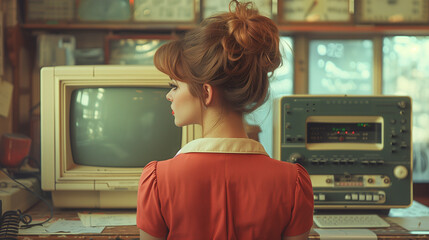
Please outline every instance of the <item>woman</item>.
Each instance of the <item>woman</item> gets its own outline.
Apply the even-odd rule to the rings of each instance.
[[[155,55],[154,62],[158,69],[170,76],[172,88],[166,97],[170,102],[176,125],[180,127],[189,124],[201,124],[203,131],[203,138],[195,140],[184,146],[174,158],[164,161],[150,163],[144,168],[139,185],[137,213],[137,225],[140,230],[141,239],[195,239],[199,240],[214,239],[306,239],[312,226],[313,196],[311,184],[308,174],[302,166],[272,159],[266,153],[261,144],[247,137],[243,121],[243,114],[253,111],[266,100],[270,75],[281,63],[278,29],[273,21],[261,15],[253,8],[251,3],[243,3],[233,0],[230,4],[230,12],[214,16],[203,21],[200,27],[186,34],[183,39],[174,41],[162,46]]]

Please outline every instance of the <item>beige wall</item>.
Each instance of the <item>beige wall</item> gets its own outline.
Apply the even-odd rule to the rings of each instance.
[[[9,113],[7,117],[0,115],[0,136],[4,133],[11,132],[12,128],[12,106],[10,106]],[[4,69],[4,75],[0,77],[3,81],[12,82],[12,77],[10,65],[9,67],[8,64],[5,64]],[[5,58],[6,60],[6,55]]]
[[[0,9],[3,13],[3,19],[2,17],[3,27],[3,44],[1,47],[0,51],[2,51],[4,73],[0,78],[5,81],[12,83],[13,79],[12,73],[12,69],[8,60],[8,54],[5,46],[7,37],[6,28],[14,24],[17,24],[17,20],[16,15],[16,8],[14,8],[13,3],[17,1],[8,0],[4,0],[0,2]],[[0,116],[0,136],[5,133],[12,131],[12,112],[13,110],[11,105],[9,112],[8,117]]]
[[[0,0],[0,10],[3,14],[2,23],[3,21],[3,43],[0,50],[3,54],[3,73],[0,77],[2,80],[14,84],[14,79],[13,70],[9,57],[10,49],[7,44],[8,38],[10,37],[7,30],[18,25],[18,9],[16,0]],[[18,53],[20,61],[19,62],[20,73],[19,85],[27,90],[31,88],[28,73],[28,66],[29,51],[22,48]],[[0,139],[3,134],[8,133],[13,133],[13,114],[18,110],[14,108],[14,106],[12,102],[7,116],[0,116]],[[25,94],[19,98],[20,103],[19,106],[19,117],[20,121],[18,124],[20,130],[22,126],[29,125],[26,121],[29,119],[28,112],[30,105],[29,94]],[[25,133],[29,136],[28,126],[26,132],[19,131],[19,133]],[[2,156],[2,150],[0,146],[0,156]]]

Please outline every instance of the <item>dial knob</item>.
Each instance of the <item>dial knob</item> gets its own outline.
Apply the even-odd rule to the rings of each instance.
[[[401,165],[394,167],[394,176],[399,179],[403,179],[407,177],[408,175],[408,171],[406,167]]]
[[[301,154],[297,153],[292,153],[289,158],[290,162],[297,163],[302,163],[304,159],[304,158]]]
[[[407,105],[405,101],[401,101],[397,103],[399,108],[403,109],[406,108]]]

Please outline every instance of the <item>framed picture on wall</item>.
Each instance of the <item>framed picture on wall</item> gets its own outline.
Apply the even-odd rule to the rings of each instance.
[[[217,1],[209,0],[202,0],[202,17],[205,18],[209,17],[215,14],[218,14],[224,12],[228,12],[229,10],[229,6],[230,0],[215,0]],[[256,8],[258,9],[259,13],[269,18],[272,18],[273,13],[272,12],[272,0],[254,0],[252,1]],[[240,2],[248,2],[246,1],[240,0]]]
[[[75,22],[75,16],[76,0],[25,0],[25,23],[47,23],[51,24],[66,23]]]
[[[122,23],[126,23],[131,21],[131,10],[132,8],[129,0],[105,0],[101,1],[97,0],[77,0],[77,20],[80,22],[94,23],[117,22]]]
[[[292,0],[278,0],[278,22],[281,24],[351,24],[353,21],[353,17],[354,1],[350,0],[298,0],[300,1]]]
[[[133,19],[136,22],[147,22],[170,23],[193,23],[197,22],[199,15],[199,10],[200,0],[160,0],[156,1],[138,0],[134,0]]]

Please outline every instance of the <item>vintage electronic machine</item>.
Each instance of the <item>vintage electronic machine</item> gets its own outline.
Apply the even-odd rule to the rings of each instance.
[[[298,163],[304,166],[310,175],[313,185],[315,209],[386,209],[410,206],[412,202],[412,184],[411,101],[410,97],[390,96],[321,96],[307,95],[305,96],[287,96],[279,99],[275,106],[274,135],[274,158],[284,161]]]

